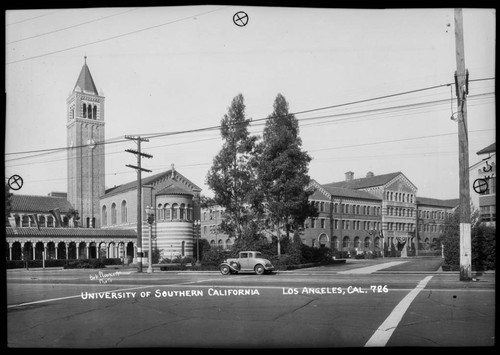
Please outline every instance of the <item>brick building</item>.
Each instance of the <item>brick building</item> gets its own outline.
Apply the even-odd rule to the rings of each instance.
[[[451,213],[459,204],[459,200],[441,200],[417,196],[417,187],[401,172],[377,175],[369,171],[365,177],[354,179],[354,172],[347,172],[345,180],[322,185],[313,179],[307,188],[313,191],[309,201],[315,204],[319,213],[318,217],[306,219],[301,237],[303,244],[315,247],[325,246],[336,250],[354,253],[383,251],[385,243],[387,248],[405,245],[403,253],[414,247],[420,250],[429,250],[441,248],[437,242],[447,214]],[[217,227],[222,219],[221,209],[217,207],[201,210],[201,237],[207,239],[211,245],[218,245],[227,249],[234,243],[234,239],[220,232]],[[415,246],[416,237],[421,242]]]

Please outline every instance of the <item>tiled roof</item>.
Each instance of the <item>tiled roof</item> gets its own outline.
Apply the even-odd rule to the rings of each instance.
[[[460,204],[460,200],[458,199],[454,199],[442,200],[433,198],[417,197],[417,205],[424,205],[440,207],[445,207],[452,208],[456,207]]]
[[[477,152],[476,154],[479,155],[483,154],[492,153],[496,152],[496,142],[493,143]]]
[[[193,194],[189,191],[180,186],[173,184],[164,188],[156,193],[155,195],[188,195],[193,196]]]
[[[6,227],[6,236],[25,236],[68,237],[85,237],[89,238],[110,237],[137,238],[137,234],[134,229],[105,229],[83,228],[49,228],[41,227],[40,230],[35,227],[17,227],[17,233],[14,233],[13,227]]]
[[[57,197],[45,196],[27,195],[23,195],[13,194],[12,196],[11,203],[12,213],[19,212],[47,213],[55,208],[59,208],[60,212],[63,213],[67,213],[72,206],[65,198]]]
[[[376,200],[380,201],[382,199],[369,193],[364,191],[360,191],[346,188],[330,186],[322,185],[325,190],[335,197],[335,196],[349,198],[367,199],[372,200]]]
[[[368,177],[355,179],[348,181],[344,181],[334,182],[321,185],[324,187],[339,187],[351,189],[360,189],[378,186],[382,186],[384,185],[402,173],[400,172],[396,172],[387,174],[380,175],[376,175],[372,177]]]
[[[135,180],[128,183],[111,188],[105,191],[105,195],[100,197],[106,197],[120,193],[126,191],[137,188],[137,181]],[[147,185],[151,184],[155,181],[167,176],[171,176],[172,170],[169,170],[147,177],[141,179],[142,185]],[[191,184],[196,189],[201,191],[201,189],[190,181],[177,171],[175,171],[175,174],[181,176],[185,180]]]
[[[89,94],[98,95],[98,91],[92,77],[89,69],[86,63],[87,62],[85,62],[82,68],[79,76],[74,88],[73,92],[78,92],[82,91],[85,93]]]

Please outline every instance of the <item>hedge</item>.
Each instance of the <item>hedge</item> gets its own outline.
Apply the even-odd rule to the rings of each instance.
[[[121,265],[122,263],[121,258],[104,258],[102,259],[53,259],[45,260],[45,267],[52,267],[75,268],[103,268],[107,265]],[[6,262],[6,269],[26,268],[26,263],[22,260],[11,260]],[[43,268],[43,260],[28,260],[28,268]]]

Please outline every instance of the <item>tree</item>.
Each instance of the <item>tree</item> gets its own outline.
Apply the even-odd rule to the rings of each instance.
[[[231,105],[221,121],[221,126],[220,130],[223,141],[223,147],[214,159],[206,180],[207,184],[214,193],[213,201],[218,205],[225,208],[224,220],[221,224],[221,230],[231,236],[240,237],[244,227],[248,220],[249,210],[249,199],[250,193],[255,187],[255,174],[249,162],[253,156],[257,137],[249,135],[248,128],[251,120],[245,118],[245,108],[243,94],[238,94],[232,101]]]
[[[471,205],[471,249],[472,253],[471,260],[472,265],[479,269],[489,268],[494,270],[495,266],[496,247],[495,242],[496,235],[495,228],[486,226],[480,222],[478,210]],[[460,214],[458,208],[454,213],[446,217],[443,231],[439,237],[440,242],[444,247],[444,251],[445,265],[460,265]]]
[[[299,136],[299,129],[298,122],[294,115],[289,113],[289,106],[283,95],[278,94],[274,103],[274,111],[267,119],[263,134],[263,139],[256,150],[258,154],[256,167],[259,184],[259,188],[255,190],[261,194],[260,199],[264,201],[266,213],[277,236],[277,253],[281,254],[280,242],[281,236],[280,229],[284,229],[288,238],[290,231],[295,230],[308,217],[313,215],[315,210],[308,201],[311,192],[306,191],[306,187],[310,181],[308,174],[308,167],[311,157],[301,149],[302,142]]]
[[[80,219],[78,210],[74,209],[75,208],[70,208],[66,214],[65,215],[69,220],[73,219],[75,228],[76,227],[78,227],[78,222]]]

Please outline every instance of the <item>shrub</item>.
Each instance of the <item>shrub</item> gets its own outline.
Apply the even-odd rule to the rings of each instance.
[[[69,261],[64,265],[64,269],[85,268],[105,268],[105,265],[102,259],[79,259],[77,260],[73,260]]]

